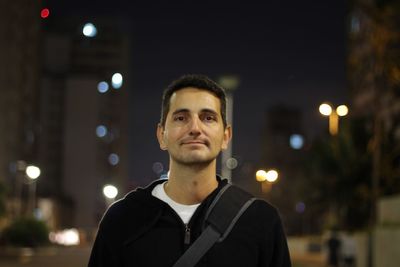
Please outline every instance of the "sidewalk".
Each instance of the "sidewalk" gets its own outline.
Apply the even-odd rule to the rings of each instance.
[[[291,255],[291,258],[293,267],[325,267],[325,258],[323,254],[319,253],[308,253],[306,254],[295,254]]]

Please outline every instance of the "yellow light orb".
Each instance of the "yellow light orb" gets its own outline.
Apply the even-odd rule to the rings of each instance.
[[[272,183],[276,181],[277,180],[279,175],[277,171],[272,169],[273,170],[269,170],[266,174],[266,179],[267,181]]]
[[[28,165],[30,166],[27,166],[26,170],[26,174],[29,178],[35,180],[33,179],[37,179],[40,176],[41,172],[40,168],[37,167],[32,165]]]
[[[336,112],[339,116],[346,116],[348,113],[348,107],[345,105],[341,105],[337,107]]]
[[[115,186],[111,185],[105,185],[103,188],[103,194],[109,199],[113,199],[117,196],[118,192],[118,190]]]
[[[327,116],[331,115],[332,111],[332,107],[328,104],[326,103],[324,103],[319,106],[319,111],[322,115]]]
[[[256,173],[256,180],[259,182],[263,182],[267,180],[267,172],[264,170],[258,170]]]

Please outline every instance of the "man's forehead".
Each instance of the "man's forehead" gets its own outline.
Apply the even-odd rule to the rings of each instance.
[[[175,91],[175,92],[172,94],[171,99],[173,96],[186,94],[191,93],[203,93],[211,95],[215,97],[217,97],[215,93],[206,89],[194,87],[185,87]]]
[[[181,89],[173,93],[170,99],[170,108],[173,113],[177,110],[190,111],[193,109],[200,110],[213,110],[218,113],[220,109],[220,100],[214,93],[204,89],[201,89],[190,87]]]
[[[200,89],[192,87],[188,87],[176,91],[172,94],[170,100],[170,104],[172,104],[177,98],[181,100],[184,98],[189,97],[187,98],[193,97],[197,97],[195,98],[199,100],[202,98],[208,98],[209,100],[213,99],[213,101],[215,100],[219,103],[220,101],[218,97],[212,92],[209,91],[205,89]]]

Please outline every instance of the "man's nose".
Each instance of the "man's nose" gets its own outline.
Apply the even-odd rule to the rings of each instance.
[[[201,130],[200,122],[201,124],[201,122],[199,118],[195,116],[195,117],[192,118],[191,122],[189,128],[190,126],[190,134],[195,135],[196,135],[200,134]]]

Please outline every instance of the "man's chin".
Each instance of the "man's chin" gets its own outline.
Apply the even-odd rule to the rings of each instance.
[[[216,159],[214,158],[195,156],[191,156],[189,157],[175,158],[174,160],[179,163],[179,164],[192,166],[197,165],[201,166],[210,164],[211,163]]]

